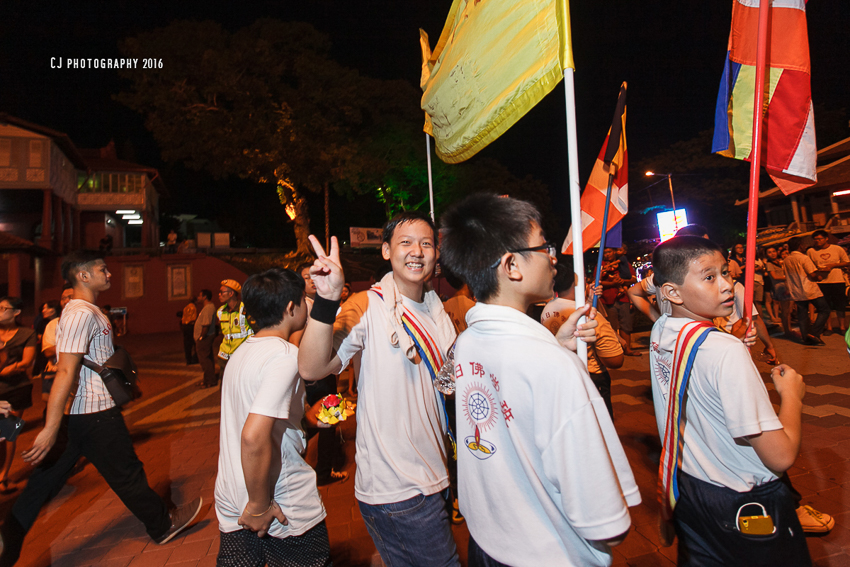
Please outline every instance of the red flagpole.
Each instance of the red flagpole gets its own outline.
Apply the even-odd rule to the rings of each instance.
[[[767,40],[769,20],[770,0],[759,0],[759,13],[757,55],[755,82],[754,109],[752,144],[752,156],[750,174],[748,209],[748,220],[746,244],[746,253],[745,292],[743,318],[751,318],[754,286],[754,277],[758,212],[759,185],[764,97],[764,83],[767,67]]]

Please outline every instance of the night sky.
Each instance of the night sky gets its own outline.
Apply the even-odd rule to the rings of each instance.
[[[144,129],[142,117],[111,99],[126,86],[114,71],[98,69],[50,69],[50,57],[119,58],[118,40],[180,19],[215,20],[230,30],[245,26],[262,17],[308,22],[330,36],[334,46],[331,57],[363,74],[386,79],[402,78],[418,86],[420,67],[418,27],[427,30],[433,45],[437,42],[452,0],[415,1],[407,0],[325,0],[234,2],[94,0],[41,2],[5,0],[0,5],[0,111],[67,133],[78,147],[101,147],[113,139],[120,153],[160,169],[173,198],[166,208],[173,212],[210,213],[209,201],[221,201],[221,187],[241,185],[234,180],[225,186],[195,172],[187,172],[178,164],[164,164],[150,134]],[[580,169],[583,184],[609,127],[620,82],[629,82],[628,143],[632,165],[677,141],[693,138],[699,132],[713,127],[713,113],[729,32],[732,1],[686,2],[662,0],[574,0],[571,4],[576,80]],[[568,226],[568,208],[564,96],[563,87],[558,88],[499,140],[478,155],[500,159],[517,177],[531,174],[548,184],[564,232]],[[813,0],[808,4],[813,100],[831,110],[846,108],[850,84],[850,3],[845,0]],[[274,203],[274,197],[257,187],[250,188],[253,204]],[[649,185],[638,171],[631,171],[632,191]],[[335,232],[343,232],[349,223],[335,214]],[[314,220],[320,216],[320,205],[312,207]],[[850,136],[846,122],[837,129]]]

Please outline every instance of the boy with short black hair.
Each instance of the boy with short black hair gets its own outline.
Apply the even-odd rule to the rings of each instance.
[[[254,332],[233,355],[225,370],[227,377],[222,386],[220,452],[215,492],[216,513],[219,520],[221,543],[217,564],[221,566],[258,565],[282,566],[287,565],[321,566],[330,565],[328,533],[324,521],[326,514],[316,486],[316,475],[301,456],[307,444],[301,422],[305,414],[305,387],[297,371],[297,347],[288,342],[290,335],[304,326],[307,315],[303,279],[291,270],[275,268],[248,278],[242,290],[246,314],[251,318]],[[305,416],[315,426],[318,405]]]
[[[446,212],[442,220],[442,262],[468,284],[479,302],[467,312],[468,329],[457,339],[454,356],[456,389],[460,508],[470,529],[469,566],[528,565],[600,566],[612,564],[611,546],[622,541],[630,527],[628,507],[641,501],[633,475],[604,403],[577,356],[563,346],[575,348],[575,336],[591,332],[576,329],[577,318],[588,313],[589,305],[576,311],[554,336],[541,324],[524,315],[529,305],[552,297],[556,246],[545,240],[538,211],[530,203],[481,193],[469,197]]]
[[[652,388],[658,429],[663,444],[660,474],[662,510],[667,519],[672,519],[679,541],[679,565],[811,565],[791,490],[777,478],[792,465],[800,448],[802,400],[805,390],[801,376],[785,364],[774,368],[771,375],[781,400],[778,418],[760,376],[744,344],[733,336],[719,331],[712,325],[713,318],[729,316],[734,307],[733,283],[722,249],[704,237],[676,237],[658,246],[653,253],[654,279],[662,297],[670,304],[671,314],[661,315],[653,326],[650,345]],[[748,527],[739,523],[739,516],[770,516],[776,532],[769,537],[747,533]]]

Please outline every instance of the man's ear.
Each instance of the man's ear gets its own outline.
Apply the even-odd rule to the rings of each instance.
[[[385,242],[383,243],[382,244],[381,250],[382,252],[382,256],[384,260],[390,260],[390,247],[389,243]]]
[[[284,313],[285,316],[292,317],[294,316],[296,307],[295,303],[293,301],[289,301],[285,308]],[[304,297],[301,301],[305,301]]]
[[[518,256],[512,253],[509,253],[503,257],[497,269],[503,272],[510,281],[521,281],[523,277],[520,267],[519,268]]]
[[[662,299],[677,305],[683,305],[683,300],[680,294],[679,286],[672,282],[668,282],[663,284],[660,291]]]

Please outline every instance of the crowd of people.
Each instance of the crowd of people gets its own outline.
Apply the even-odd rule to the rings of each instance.
[[[776,329],[808,345],[822,345],[825,332],[845,332],[847,253],[823,231],[814,232],[811,250],[800,237],[791,238],[787,248],[766,246],[753,268],[757,284],[753,312],[743,312],[745,249],[738,244],[728,253],[710,240],[705,228],[692,224],[654,249],[651,272],[638,281],[626,248],[605,248],[601,283],[597,288],[546,240],[539,213],[530,203],[478,193],[456,204],[442,216],[440,240],[430,217],[403,212],[384,225],[381,255],[388,265],[367,291],[351,294],[334,237],[327,250],[311,235],[316,260],[293,270],[274,268],[240,281],[222,280],[216,309],[212,290],[204,289],[179,314],[187,363],[203,367],[202,389],[221,385],[220,449],[214,499],[221,537],[218,565],[332,565],[325,510],[317,486],[349,478],[341,466],[338,433],[322,414],[339,392],[339,374],[351,371],[348,397],[357,401],[355,497],[371,538],[386,565],[459,565],[451,523],[465,520],[470,531],[469,565],[611,565],[613,547],[626,540],[631,524],[629,509],[642,500],[613,421],[610,378],[629,356],[643,355],[632,342],[633,318],[642,314],[652,322],[648,357],[661,454],[659,476],[662,542],[677,536],[679,565],[811,565],[804,532],[829,532],[835,520],[801,503],[786,473],[801,446],[802,376],[780,360],[770,336]],[[66,257],[62,270],[68,283],[60,300],[42,305],[43,320],[32,329],[20,326],[21,301],[7,297],[0,300],[1,414],[20,413],[32,405],[30,374],[38,363],[48,403],[43,430],[22,457],[36,467],[0,529],[3,545],[0,567],[16,563],[25,536],[43,506],[60,490],[81,455],[92,463],[156,542],[165,543],[194,522],[203,502],[198,497],[171,511],[149,486],[118,408],[97,373],[83,361],[103,364],[114,352],[110,322],[96,305],[97,296],[111,285],[102,253],[79,253]],[[761,341],[781,403],[775,412],[748,348]],[[444,301],[430,286],[438,255],[457,293]],[[575,304],[577,285],[599,298],[599,310]],[[318,435],[318,463],[314,469],[303,459],[309,436]],[[14,447],[7,447],[0,489],[5,489]],[[586,365],[576,354],[580,340],[589,345]]]

